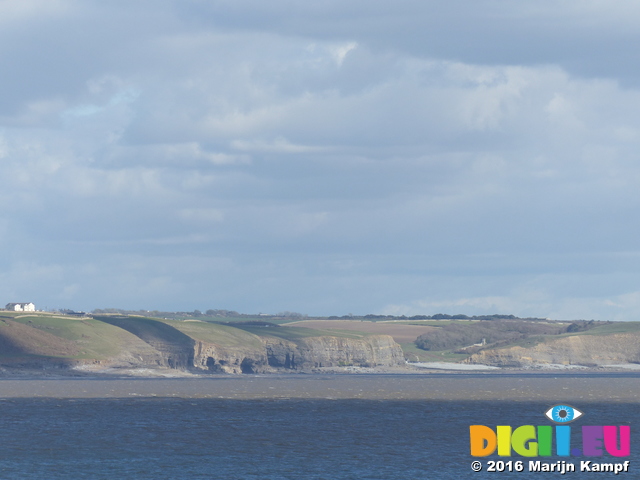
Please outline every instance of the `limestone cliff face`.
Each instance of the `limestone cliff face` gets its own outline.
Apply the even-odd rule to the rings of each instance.
[[[193,367],[199,370],[206,371],[212,373],[229,373],[233,374],[248,373],[264,373],[270,371],[267,359],[266,351],[262,349],[249,347],[223,347],[214,344],[196,341],[194,346]]]
[[[191,344],[171,344],[155,340],[148,342],[157,354],[143,357],[132,355],[100,363],[104,365],[124,367],[171,368],[201,372],[238,374],[265,373],[283,371],[307,372],[319,367],[329,367],[353,365],[370,367],[404,365],[404,357],[401,348],[389,335],[377,335],[357,339],[328,336],[301,338],[293,342],[274,337],[261,337],[260,346],[240,346],[228,347],[196,340]]]
[[[330,367],[346,365],[365,366],[392,366],[405,364],[402,349],[389,335],[375,335],[360,339],[326,336],[301,338],[293,342],[273,337],[263,338],[269,366],[280,369],[307,371],[320,367]]]
[[[600,336],[592,335],[578,335],[560,338],[526,348],[519,347],[485,350],[473,355],[466,362],[486,365],[521,367],[549,364],[582,365],[590,366],[632,363],[640,363],[640,334],[634,333],[625,333]]]

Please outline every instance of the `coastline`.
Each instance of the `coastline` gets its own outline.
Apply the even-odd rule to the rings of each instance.
[[[265,377],[280,376],[339,375],[349,376],[370,375],[450,375],[460,374],[509,375],[516,374],[520,375],[537,374],[547,375],[588,374],[640,373],[640,364],[601,365],[595,366],[552,364],[544,364],[522,367],[501,367],[479,364],[452,363],[446,362],[431,362],[429,363],[408,363],[396,366],[380,366],[372,367],[350,366],[319,367],[308,370],[284,370],[265,373],[245,374],[211,373],[194,370],[187,370],[171,368],[121,367],[84,366],[64,367],[53,366],[46,368],[14,368],[0,367],[0,379],[45,379],[53,377],[58,378],[89,378],[93,379],[134,378],[146,379],[163,378],[219,378],[234,377],[243,378],[255,376]]]

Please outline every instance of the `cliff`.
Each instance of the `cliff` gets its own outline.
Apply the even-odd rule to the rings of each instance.
[[[205,371],[211,373],[224,373],[237,374],[244,373],[248,374],[255,373],[266,373],[271,371],[268,364],[266,352],[264,349],[247,346],[226,347],[207,342],[197,341],[194,346],[192,367],[198,371]]]
[[[368,367],[405,365],[404,356],[401,348],[389,335],[373,335],[358,339],[327,336],[300,338],[295,342],[273,337],[262,338],[265,345],[268,363],[271,367],[292,370],[307,371],[320,367],[330,367],[351,365]]]
[[[49,316],[29,316],[0,319],[0,366],[15,368],[60,368],[81,367],[86,370],[117,369],[171,369],[196,372],[242,374],[277,372],[308,372],[318,367],[353,366],[395,366],[404,364],[403,352],[390,336],[358,334],[340,335],[316,335],[322,332],[300,327],[243,329],[231,326],[197,321],[176,321],[132,316],[104,315],[93,318],[77,319]]]
[[[389,336],[382,335],[355,339],[328,336],[303,338],[292,341],[274,337],[261,337],[261,348],[249,347],[239,347],[229,348],[214,344],[199,341],[194,344],[194,369],[216,373],[264,373],[282,371],[310,372],[315,368],[353,365],[371,367],[404,365],[404,357],[400,346]]]
[[[316,368],[354,365],[367,367],[404,365],[404,356],[401,347],[393,341],[392,336],[378,335],[357,339],[327,336],[302,338],[290,341],[274,337],[259,338],[259,346],[254,342],[244,345],[226,346],[213,342],[194,339],[187,345],[154,342],[154,346],[164,360],[160,365],[156,361],[152,366],[143,362],[138,366],[153,367],[160,366],[197,372],[241,374],[264,373],[283,371],[309,372]]]
[[[517,346],[506,348],[484,350],[473,355],[467,359],[466,363],[484,364],[497,366],[514,367],[542,366],[546,364],[581,365],[587,366],[610,365],[633,363],[640,363],[640,332],[603,335],[577,335],[548,340],[531,347],[523,347]]]

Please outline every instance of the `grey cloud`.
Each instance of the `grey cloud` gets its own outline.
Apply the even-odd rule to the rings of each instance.
[[[260,2],[233,4],[222,2],[193,2],[184,14],[204,28],[214,26],[278,32],[294,36],[355,40],[379,50],[394,49],[419,57],[447,59],[476,64],[501,64],[534,65],[557,64],[574,73],[587,76],[617,78],[631,84],[638,84],[638,74],[634,67],[636,55],[634,47],[638,39],[638,8],[633,2],[619,2],[615,5],[605,2],[591,2],[588,6],[577,0],[559,3],[551,0],[524,5],[506,1],[476,1],[458,0],[446,3],[434,1],[373,2],[364,0],[349,2],[324,2],[320,4],[301,4],[289,1],[265,4]]]
[[[38,296],[51,306],[189,309],[219,307],[247,311],[287,309],[326,314],[464,307],[468,313],[493,313],[491,309],[510,309],[517,314],[582,314],[581,297],[599,314],[630,318],[638,311],[634,284],[637,272],[635,259],[637,195],[640,98],[626,70],[616,67],[631,51],[626,39],[635,36],[633,5],[626,3],[607,13],[598,2],[583,12],[575,2],[542,2],[530,7],[503,2],[357,2],[293,3],[163,2],[59,2],[55,15],[39,15],[36,9],[15,13],[11,26],[0,33],[0,56],[9,73],[0,80],[6,95],[0,107],[0,175],[8,180],[0,193],[0,245],[13,257],[4,259],[0,280],[11,295]],[[598,292],[599,278],[607,277],[610,286]],[[600,41],[594,55],[584,53]]]

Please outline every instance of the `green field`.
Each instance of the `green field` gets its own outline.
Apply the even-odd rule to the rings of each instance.
[[[76,318],[37,314],[24,315],[15,316],[15,321],[21,324],[35,329],[75,343],[79,351],[76,355],[66,356],[70,358],[85,359],[91,358],[96,359],[104,359],[117,355],[124,349],[135,349],[140,346],[140,340],[133,335],[117,327],[95,319],[85,318]],[[39,346],[36,334],[32,342],[28,336],[23,339],[28,348],[31,344],[36,351]]]
[[[607,335],[617,333],[633,333],[640,332],[640,322],[617,322],[609,324],[595,327],[592,329],[585,332],[581,332],[581,334],[588,335]]]
[[[425,363],[430,362],[459,362],[469,357],[467,354],[458,354],[447,350],[443,351],[426,351],[418,348],[412,343],[402,343],[401,347],[404,353],[405,359],[410,362],[421,362]]]
[[[245,346],[259,348],[263,345],[258,338],[247,330],[235,327],[213,323],[198,321],[190,321],[158,320],[192,338],[203,342],[214,343],[219,345],[228,347]]]
[[[275,337],[294,342],[298,339],[311,337],[328,336],[348,338],[356,339],[363,338],[369,334],[343,330],[320,330],[302,327],[288,327],[284,326],[278,327],[264,327],[244,325],[239,325],[237,328],[261,337],[268,336]]]

